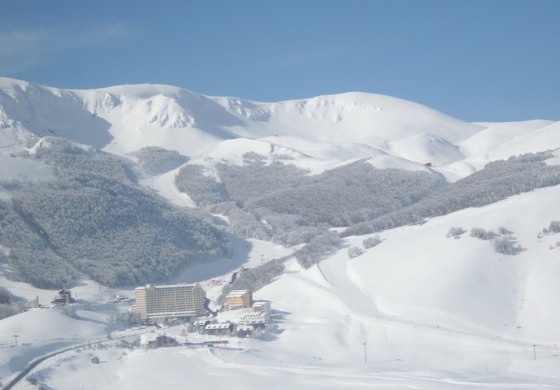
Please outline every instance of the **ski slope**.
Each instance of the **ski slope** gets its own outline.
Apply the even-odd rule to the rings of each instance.
[[[560,316],[554,308],[559,291],[555,280],[560,262],[559,234],[541,234],[551,220],[558,218],[560,188],[552,187],[517,196],[483,208],[469,209],[433,219],[423,225],[399,228],[381,233],[382,243],[351,259],[344,248],[307,271],[292,271],[255,293],[255,298],[271,301],[278,319],[273,330],[262,339],[225,338],[230,342],[227,348],[201,349],[170,348],[163,350],[130,349],[113,346],[105,350],[84,349],[79,352],[67,352],[40,365],[32,374],[39,382],[54,388],[73,388],[87,379],[83,388],[149,388],[156,385],[177,388],[186,382],[199,387],[234,384],[239,388],[264,386],[281,389],[288,385],[295,389],[323,388],[468,389],[472,388],[529,389],[560,387]],[[70,320],[47,309],[38,309],[0,322],[0,331],[5,335],[31,333],[29,348],[38,354],[45,352],[41,339],[73,335],[104,339],[109,325],[101,314],[108,308],[107,304],[87,310],[80,309],[78,320]],[[508,227],[526,250],[513,257],[494,253],[490,242],[470,237],[468,231],[473,226],[495,231],[501,226]],[[271,258],[280,255],[275,247],[255,242],[251,264],[257,264],[261,255]],[[86,283],[79,293],[85,300],[102,299],[115,292],[97,292],[94,284]],[[8,367],[16,367],[14,357],[19,347],[4,348],[0,352]],[[457,239],[445,236],[451,226],[462,226],[467,232]],[[154,331],[179,338],[183,325]],[[364,236],[346,238],[348,246],[360,246]],[[199,277],[217,278],[221,271],[218,263],[213,271]],[[88,361],[95,355],[104,363],[96,366]],[[517,218],[517,210],[525,210],[527,218]],[[189,334],[189,340],[197,342],[202,336]],[[40,330],[30,324],[40,322],[46,325]],[[33,388],[29,382],[19,388]],[[133,291],[119,291],[126,296]],[[3,378],[10,377],[4,368]],[[228,269],[224,262],[222,272]]]

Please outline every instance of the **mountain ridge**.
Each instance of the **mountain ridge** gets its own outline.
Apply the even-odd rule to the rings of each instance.
[[[125,155],[153,146],[176,151],[194,161],[204,161],[210,154],[215,161],[240,161],[240,154],[230,155],[220,144],[243,139],[246,151],[252,151],[251,140],[264,142],[269,150],[282,149],[292,156],[303,156],[304,160],[290,162],[318,172],[333,166],[349,163],[362,158],[371,157],[370,163],[377,167],[420,170],[428,163],[449,180],[453,181],[479,170],[486,162],[523,153],[543,151],[543,144],[549,149],[560,147],[560,143],[553,134],[560,129],[559,121],[535,121],[504,123],[469,123],[420,104],[384,95],[354,92],[269,103],[256,102],[240,98],[207,96],[175,86],[146,84],[116,86],[89,90],[59,89],[0,77],[0,127],[12,133],[12,144],[31,137],[60,136],[116,154]],[[7,151],[6,142],[1,137],[0,146]],[[217,150],[225,150],[221,156]]]

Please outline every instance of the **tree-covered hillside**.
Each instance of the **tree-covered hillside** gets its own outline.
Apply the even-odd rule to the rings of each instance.
[[[70,284],[76,270],[86,274],[95,280],[110,286],[130,286],[148,282],[165,281],[183,267],[193,262],[207,261],[228,255],[230,248],[224,235],[205,220],[202,213],[175,208],[159,197],[135,184],[136,180],[127,160],[107,154],[77,147],[59,139],[53,139],[35,150],[35,158],[53,166],[57,179],[40,185],[6,183],[5,188],[11,189],[11,202],[0,202],[0,243],[10,249],[8,260],[22,278],[42,287],[57,288]]]
[[[426,196],[444,184],[440,177],[423,172],[410,172],[393,169],[379,170],[363,160],[313,176],[303,169],[276,159],[267,164],[264,157],[254,153],[246,153],[242,166],[218,163],[215,170],[211,172],[205,167],[189,164],[181,169],[176,178],[177,187],[188,194],[196,202],[210,211],[228,216],[231,230],[240,236],[264,239],[271,239],[286,245],[308,244],[307,248],[298,251],[297,256],[302,265],[309,266],[319,260],[322,254],[334,249],[341,242],[328,230],[333,227],[348,226],[410,205]]]
[[[181,169],[176,179],[178,188],[185,192],[200,205],[217,207],[222,202],[233,201],[239,207],[268,222],[279,215],[286,215],[298,216],[291,224],[313,226],[327,225],[331,227],[348,226],[401,208],[416,202],[442,185],[442,178],[423,172],[411,172],[392,169],[380,170],[363,161],[343,166],[315,176],[307,175],[307,171],[278,161],[266,165],[262,159],[251,154],[250,158],[246,156],[244,165],[240,166],[220,163],[215,166],[219,177],[207,175],[203,166],[187,165]]]
[[[487,164],[485,169],[449,185],[440,176],[419,171],[413,172],[391,169],[377,169],[363,160],[315,175],[279,160],[266,161],[265,157],[253,153],[245,154],[243,166],[218,163],[212,172],[203,166],[187,165],[182,168],[176,178],[178,189],[187,193],[200,205],[211,211],[229,216],[231,230],[240,236],[274,240],[287,245],[308,244],[295,253],[302,266],[309,266],[319,261],[322,255],[332,250],[341,242],[328,230],[334,227],[347,227],[339,236],[361,235],[408,224],[422,223],[425,219],[446,214],[469,207],[480,207],[533,189],[560,184],[560,166],[546,163],[553,155],[549,152],[525,155]]]
[[[343,232],[341,236],[361,235],[405,225],[421,223],[427,218],[445,215],[449,213],[471,207],[479,207],[497,202],[511,196],[541,188],[560,184],[560,165],[549,164],[545,161],[554,157],[550,151],[534,154],[529,154],[493,162],[487,164],[484,169],[445,187],[431,194],[415,204],[371,220],[350,226]]]
[[[57,138],[44,138],[24,157],[48,164],[52,169],[55,179],[40,182],[0,181],[0,245],[6,248],[13,275],[41,287],[56,288],[71,285],[76,272],[83,272],[95,280],[111,286],[130,286],[150,282],[164,282],[190,263],[210,260],[229,255],[231,249],[221,229],[212,225],[208,212],[223,214],[229,218],[229,229],[238,236],[270,240],[290,246],[304,245],[294,253],[302,266],[309,267],[342,244],[341,237],[365,234],[408,224],[421,223],[427,218],[442,215],[465,208],[486,205],[516,194],[542,187],[560,184],[560,166],[546,163],[553,155],[549,153],[526,155],[489,163],[483,170],[449,185],[437,174],[389,169],[377,169],[365,161],[360,161],[314,175],[279,158],[269,160],[255,153],[246,153],[243,165],[217,164],[211,168],[187,163],[177,174],[176,183],[179,190],[186,192],[202,209],[177,208],[138,184],[135,165],[130,160]],[[165,163],[178,164],[186,160],[176,153],[157,148],[144,150],[134,157],[144,173],[157,172]],[[346,230],[339,234],[333,232],[332,228],[345,226]]]

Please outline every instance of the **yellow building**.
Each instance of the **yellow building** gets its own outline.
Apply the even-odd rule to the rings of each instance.
[[[156,319],[199,316],[206,314],[205,305],[206,293],[198,283],[192,285],[184,284],[157,286],[149,284],[135,289],[135,299],[136,297],[135,311],[140,314],[142,319]]]
[[[252,305],[252,292],[249,290],[232,290],[226,297],[226,305],[229,310],[234,310],[244,308],[250,308]]]

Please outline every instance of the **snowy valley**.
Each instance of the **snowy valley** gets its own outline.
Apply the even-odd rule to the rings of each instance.
[[[231,97],[210,97],[167,85],[132,85],[93,90],[63,90],[0,77],[0,286],[8,292],[0,296],[0,387],[9,385],[33,361],[56,351],[62,352],[39,363],[14,388],[124,389],[202,387],[328,389],[353,388],[467,389],[472,388],[560,388],[560,313],[555,305],[560,289],[555,277],[560,274],[560,122],[541,120],[505,123],[468,123],[416,103],[381,95],[351,93],[275,103],[259,103]],[[134,302],[113,302],[116,295],[134,299],[134,288],[146,284],[199,283],[206,290],[210,310],[219,310],[227,291],[248,288],[256,300],[272,302],[273,323],[261,337],[214,336],[185,332],[186,324],[135,327],[117,320]],[[77,302],[69,307],[21,308],[35,298],[47,306],[60,289],[70,289]],[[142,340],[160,335],[183,341],[175,347],[148,349]],[[188,348],[186,342],[229,341],[222,345]],[[235,320],[235,312],[221,311],[216,320]]]

